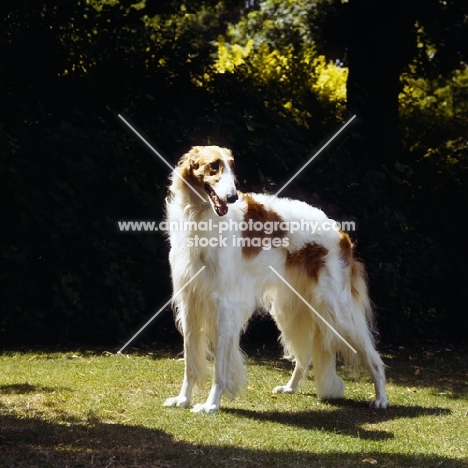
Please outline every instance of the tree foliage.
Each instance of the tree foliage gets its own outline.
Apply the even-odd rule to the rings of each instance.
[[[229,72],[248,78],[250,82],[265,99],[266,104],[280,113],[284,112],[294,117],[299,125],[307,126],[318,116],[311,113],[320,114],[319,119],[323,118],[327,113],[339,118],[343,116],[345,108],[347,69],[336,65],[317,54],[314,39],[312,35],[309,20],[317,6],[316,2],[271,0],[261,3],[259,8],[249,12],[229,28],[226,36],[221,36],[218,40],[218,58],[216,64],[217,71],[221,73]]]

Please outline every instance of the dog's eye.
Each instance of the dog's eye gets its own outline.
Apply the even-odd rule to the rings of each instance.
[[[210,163],[209,166],[211,171],[218,171],[220,166],[220,161],[218,160]]]

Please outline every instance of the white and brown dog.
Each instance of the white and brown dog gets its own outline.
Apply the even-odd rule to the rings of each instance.
[[[239,193],[236,188],[232,153],[227,149],[215,146],[199,146],[193,148],[181,158],[173,175],[167,202],[167,220],[171,226],[187,225],[188,229],[170,229],[170,256],[177,323],[184,337],[185,373],[180,395],[166,400],[165,406],[190,407],[194,385],[202,387],[205,381],[207,356],[212,355],[214,359],[214,373],[211,391],[205,403],[195,405],[192,411],[210,413],[218,410],[222,395],[233,398],[246,383],[242,353],[239,347],[240,335],[255,310],[260,306],[271,312],[281,332],[281,340],[287,356],[294,360],[295,368],[289,383],[274,389],[275,393],[294,393],[312,363],[317,395],[321,399],[341,398],[344,393],[344,382],[336,373],[336,358],[339,353],[347,362],[364,363],[370,370],[375,388],[375,397],[370,404],[372,408],[387,408],[384,366],[375,348],[372,333],[373,320],[363,264],[354,258],[352,244],[347,234],[337,229],[329,229],[334,224],[322,211],[300,201],[259,194]]]

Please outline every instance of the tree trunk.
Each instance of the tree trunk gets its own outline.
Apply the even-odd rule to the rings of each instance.
[[[392,167],[398,158],[399,147],[398,116],[398,97],[400,90],[400,75],[412,57],[415,16],[413,12],[412,3],[399,0],[381,3],[374,0],[349,0],[349,16],[351,32],[348,44],[348,58],[349,72],[347,86],[348,112],[358,115],[359,121],[357,129],[360,139],[357,143],[359,151],[371,166],[378,167],[384,164]]]

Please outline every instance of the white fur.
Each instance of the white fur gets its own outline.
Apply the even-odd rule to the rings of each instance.
[[[170,261],[175,293],[205,265],[205,270],[181,293],[175,296],[176,321],[184,337],[185,373],[180,395],[166,400],[165,406],[190,408],[194,386],[202,388],[205,381],[207,355],[214,357],[214,373],[212,387],[206,402],[194,406],[192,411],[210,413],[218,411],[222,394],[232,399],[246,383],[242,353],[239,347],[240,336],[253,312],[260,305],[268,309],[274,318],[281,332],[281,340],[287,355],[295,361],[295,369],[289,382],[274,389],[276,393],[294,393],[312,363],[314,370],[317,395],[321,399],[341,398],[344,392],[344,382],[336,375],[336,357],[338,352],[350,362],[357,361],[366,364],[369,368],[374,382],[376,397],[370,402],[373,408],[386,408],[384,365],[375,349],[371,333],[372,315],[363,268],[356,262],[354,270],[342,258],[339,244],[343,234],[335,230],[287,232],[289,245],[263,250],[256,255],[246,257],[241,248],[232,245],[234,240],[242,237],[242,231],[231,230],[222,234],[227,240],[225,247],[190,247],[190,238],[197,236],[218,239],[219,234],[216,228],[213,232],[172,230],[169,234],[171,246]],[[189,221],[217,223],[230,220],[242,222],[247,208],[248,198],[239,192],[239,199],[228,205],[227,215],[220,217],[215,213],[213,204],[204,189],[204,174],[188,180],[203,198],[204,202],[178,177],[173,177],[167,202],[167,221]],[[196,147],[183,157],[177,169],[182,176],[190,177],[217,154],[221,163],[220,175],[209,178],[212,187],[224,202],[236,189],[229,150],[216,147]],[[248,194],[268,211],[273,210],[285,221],[304,219],[321,222],[329,220],[322,211],[299,201],[256,194]],[[296,252],[310,244],[324,246],[328,252],[315,281],[299,268],[288,268],[285,263],[289,252]],[[310,310],[275,274],[269,267],[270,265],[301,294],[341,336],[357,350],[357,355]],[[357,294],[351,294],[352,286]]]

